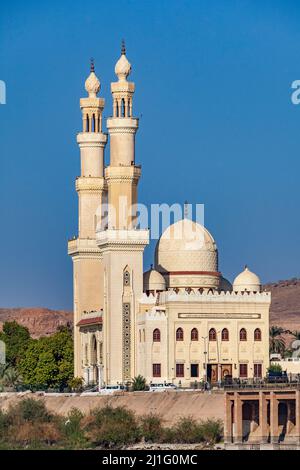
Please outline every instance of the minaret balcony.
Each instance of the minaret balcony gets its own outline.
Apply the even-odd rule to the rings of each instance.
[[[129,247],[134,250],[135,249],[139,250],[144,248],[145,246],[149,244],[149,229],[108,229],[106,230],[100,230],[96,232],[96,242],[100,249],[105,247],[112,248],[121,249],[125,246]]]

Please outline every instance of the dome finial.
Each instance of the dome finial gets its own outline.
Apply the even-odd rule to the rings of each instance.
[[[94,59],[95,58],[91,58],[90,61],[90,72],[95,72]]]
[[[121,46],[121,55],[126,55],[126,50],[125,41],[126,40],[122,39]]]

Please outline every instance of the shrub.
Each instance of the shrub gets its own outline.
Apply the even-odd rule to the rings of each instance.
[[[175,442],[182,443],[195,443],[203,441],[203,436],[202,432],[201,425],[195,421],[192,417],[181,417],[178,421],[173,429],[174,434],[173,439]]]
[[[123,407],[119,407],[113,408],[107,405],[106,407],[91,411],[94,417],[87,426],[88,431],[88,435],[92,443],[95,445],[103,447],[114,447],[119,448],[125,445],[129,445],[138,441],[140,437],[139,429],[133,412]]]
[[[78,448],[85,447],[87,443],[87,438],[86,440],[84,429],[83,431],[82,421],[84,416],[82,412],[75,408],[73,408],[69,411],[66,422],[64,419],[63,428],[64,434],[68,445],[73,448]]]
[[[220,441],[223,435],[223,425],[221,420],[217,420],[209,419],[206,421],[202,422],[200,426],[201,426],[203,438],[205,441],[212,444]]]
[[[144,391],[146,388],[146,379],[141,375],[139,375],[133,379],[132,384],[132,390],[135,391]]]
[[[84,382],[82,377],[74,377],[68,381],[68,385],[71,389],[72,391],[77,392],[81,392],[83,389]]]
[[[14,425],[25,422],[30,422],[32,423],[40,421],[41,422],[46,422],[51,420],[51,416],[47,410],[45,405],[43,401],[30,398],[21,400],[18,404],[13,407],[10,407],[8,414],[8,420],[10,424]]]
[[[270,365],[268,369],[267,370],[268,373],[280,373],[282,372],[282,368],[280,364],[276,363],[275,363],[271,365]]]
[[[61,434],[58,428],[54,423],[42,422],[25,422],[18,426],[12,426],[9,433],[10,441],[20,445],[23,447],[26,446],[39,447],[43,445],[51,445],[55,444],[59,442],[61,438]]]
[[[141,419],[140,428],[140,432],[145,441],[155,442],[159,442],[161,440],[163,433],[162,422],[160,417],[156,415],[152,414],[144,416]]]

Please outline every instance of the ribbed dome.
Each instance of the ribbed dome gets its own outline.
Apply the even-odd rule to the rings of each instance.
[[[131,70],[131,65],[128,60],[125,54],[126,53],[122,53],[121,57],[120,57],[115,66],[115,73],[118,77],[120,81],[126,80],[127,76],[130,74]]]
[[[162,291],[166,290],[166,283],[164,277],[157,271],[151,268],[151,269],[145,272],[143,276],[143,279],[144,291]]]
[[[87,79],[86,78],[85,84],[85,88],[88,93],[89,97],[96,97],[96,96],[100,89],[100,82],[98,78],[94,72],[92,71]]]
[[[261,282],[258,276],[254,273],[249,270],[247,266],[246,266],[243,272],[240,273],[235,279],[233,285],[233,290],[237,292],[244,291],[255,292],[259,292],[261,289]]]
[[[210,233],[201,225],[189,219],[182,219],[167,228],[160,238],[156,248],[156,269],[161,272],[211,272],[216,273],[218,270],[218,257],[217,248],[214,240]]]

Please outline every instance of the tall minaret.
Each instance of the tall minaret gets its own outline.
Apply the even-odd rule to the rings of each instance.
[[[97,242],[103,256],[104,274],[104,306],[103,323],[104,345],[104,379],[106,383],[113,384],[119,382],[125,382],[136,375],[136,318],[138,307],[138,302],[143,290],[143,252],[145,247],[149,242],[149,235],[148,230],[140,230],[136,228],[137,185],[141,174],[141,167],[135,165],[135,135],[138,128],[138,119],[133,117],[133,106],[132,101],[135,88],[134,83],[128,82],[127,78],[131,71],[131,66],[126,56],[125,47],[123,42],[120,58],[115,67],[115,72],[119,80],[111,84],[111,89],[113,101],[113,116],[107,120],[107,127],[110,138],[110,165],[104,170],[108,188],[108,222],[106,230],[97,232]]]
[[[100,82],[95,73],[92,59],[90,73],[85,83],[85,88],[89,97],[79,99],[82,113],[83,129],[77,136],[77,140],[80,149],[81,175],[76,180],[76,189],[79,200],[79,237],[68,242],[68,253],[72,256],[73,262],[74,317],[74,338],[75,352],[74,356],[75,370],[75,376],[82,376],[82,356],[79,327],[76,326],[84,312],[99,311],[103,306],[103,267],[100,251],[96,243],[96,228],[101,216],[101,207],[107,195],[107,190],[104,175],[104,150],[107,140],[107,135],[102,132],[102,116],[105,100],[96,96],[100,89]]]

